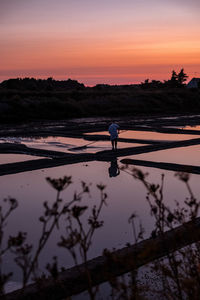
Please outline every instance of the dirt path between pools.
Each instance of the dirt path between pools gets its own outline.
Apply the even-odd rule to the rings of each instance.
[[[121,157],[151,152],[181,147],[185,147],[193,145],[200,145],[200,137],[195,139],[188,140],[182,141],[162,142],[160,141],[151,145],[136,147],[129,147],[118,150],[114,152],[110,150],[102,151],[94,153],[81,153],[73,154],[61,152],[45,150],[41,149],[30,148],[24,145],[8,143],[0,144],[0,153],[14,153],[41,156],[47,157],[48,158],[12,163],[4,164],[0,165],[0,176],[35,170],[65,165],[78,163],[82,162],[97,161],[110,161],[114,158]],[[199,167],[195,166],[188,166],[188,169],[182,165],[176,164],[175,171],[186,171],[192,173],[199,174]],[[134,163],[140,165],[152,166],[153,162],[146,162],[138,160],[122,160],[123,163]],[[172,164],[168,163],[154,163],[154,167],[165,168],[163,169],[173,170]]]
[[[63,137],[80,138],[86,141],[108,141],[110,136],[103,134],[95,134],[95,132],[107,131],[108,126],[112,119],[105,118],[98,118],[78,119],[56,122],[37,122],[26,124],[2,125],[0,129],[0,154],[22,154],[39,156],[39,160],[32,160],[21,162],[2,164],[0,166],[0,176],[4,175],[41,169],[83,162],[96,161],[110,161],[114,158],[123,157],[167,149],[196,145],[200,144],[200,130],[189,130],[181,129],[185,126],[194,126],[200,124],[200,116],[157,116],[153,117],[115,118],[113,121],[117,122],[122,130],[131,130],[155,132],[173,134],[179,134],[196,135],[197,138],[193,138],[182,141],[165,141],[144,139],[124,138],[119,137],[119,142],[129,143],[132,147],[126,147],[115,152],[109,150],[92,153],[67,153],[59,151],[53,151],[28,147],[22,144],[7,142],[3,142],[12,137],[26,137],[31,138],[55,136],[56,137]],[[184,165],[165,163],[159,163],[135,160],[129,161],[129,163],[137,165],[143,165],[179,171],[186,170],[189,172],[199,174],[199,166],[194,166],[184,167]],[[144,144],[134,148],[134,143]]]

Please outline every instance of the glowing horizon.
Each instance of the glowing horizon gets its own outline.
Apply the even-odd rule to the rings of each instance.
[[[10,78],[27,77],[65,79],[69,78],[78,80],[86,85],[94,85],[98,83],[121,84],[138,83],[148,78],[162,81],[170,78],[171,72],[174,68],[178,72],[182,67],[190,77],[200,77],[200,24],[199,15],[200,5],[197,0],[188,1],[184,0],[170,0],[165,3],[155,0],[126,0],[122,2],[118,0],[104,0],[100,1],[90,0],[81,1],[65,0],[19,0],[15,2],[11,0],[0,0],[0,22],[3,29],[0,34],[1,38],[0,57],[0,81]]]

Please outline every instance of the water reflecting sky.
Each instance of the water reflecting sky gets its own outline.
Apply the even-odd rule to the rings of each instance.
[[[47,182],[46,177],[58,178],[65,175],[72,176],[73,184],[62,193],[62,197],[66,202],[72,199],[74,191],[81,191],[81,180],[91,185],[91,198],[87,194],[82,200],[82,205],[86,205],[90,208],[99,203],[100,199],[100,193],[95,184],[101,183],[106,185],[106,191],[108,195],[107,206],[102,208],[101,218],[104,222],[104,226],[96,232],[91,250],[89,254],[90,258],[101,255],[104,248],[112,249],[124,247],[127,242],[134,243],[132,228],[128,223],[128,219],[132,213],[137,213],[146,231],[144,237],[149,237],[154,225],[154,220],[150,216],[149,207],[146,201],[146,191],[141,182],[134,179],[126,172],[120,169],[122,165],[119,158],[108,162],[89,162],[27,172],[12,175],[0,176],[0,183],[1,189],[0,194],[1,204],[3,199],[9,196],[16,198],[19,202],[19,206],[10,218],[6,230],[6,235],[15,234],[19,231],[27,231],[28,235],[28,241],[35,244],[39,237],[41,225],[38,219],[41,215],[43,210],[43,202],[47,200],[52,203],[57,194]],[[164,198],[167,205],[174,207],[174,200],[178,200],[183,205],[188,192],[184,183],[179,181],[172,171],[165,171],[158,169],[143,167],[136,167],[149,174],[149,181],[155,183],[160,183],[161,179],[161,174],[165,174],[164,194]],[[200,149],[200,145],[195,146],[184,147],[131,156],[129,158],[146,160],[187,164],[194,165],[199,165]],[[60,231],[56,230],[49,241],[47,246],[41,257],[40,265],[42,269],[51,259],[54,255],[58,255],[60,265],[67,267],[74,265],[68,253],[62,249],[57,247],[57,243],[61,234],[65,232],[65,222],[63,218],[60,224]],[[54,147],[57,151],[60,145],[67,148],[73,146],[81,146],[91,142],[77,139],[57,137],[50,137],[45,139],[31,139],[21,140],[22,143],[27,143],[33,146]],[[144,139],[175,140],[191,139],[198,136],[187,135],[165,134],[149,132],[129,131],[121,132],[121,137]],[[4,267],[7,271],[13,270],[15,273],[13,280],[20,281],[19,271],[14,264],[10,254],[4,259]],[[32,159],[30,156],[7,154],[1,154],[2,163]],[[191,175],[190,181],[192,190],[197,197],[199,193],[199,175]],[[110,141],[97,142],[93,149],[87,149],[88,152],[98,148],[99,143],[103,149],[110,148]],[[131,144],[123,143],[119,143],[119,147],[130,147]],[[87,227],[87,221],[88,213],[83,218],[83,222]],[[107,134],[107,132],[101,132],[100,134]],[[139,146],[139,144],[132,144],[132,145]],[[61,146],[60,151],[64,151]]]
[[[75,190],[80,191],[81,181],[92,183],[91,190],[91,197],[84,197],[82,204],[91,207],[99,202],[100,196],[95,184],[102,183],[106,185],[106,191],[108,195],[107,206],[103,208],[101,216],[104,221],[104,226],[96,232],[90,253],[90,257],[94,257],[101,254],[104,248],[119,248],[125,246],[126,242],[133,243],[133,235],[131,226],[128,223],[128,219],[133,212],[137,212],[146,231],[148,237],[153,227],[154,222],[149,214],[149,208],[145,200],[146,192],[141,182],[134,180],[130,175],[123,171],[117,176],[109,177],[109,169],[112,163],[100,162],[91,162],[71,165],[36,171],[22,173],[15,175],[9,175],[0,177],[1,191],[1,200],[5,197],[10,196],[17,198],[19,202],[19,206],[10,219],[7,229],[7,233],[13,234],[20,230],[28,232],[29,241],[35,243],[39,235],[40,227],[38,219],[42,211],[42,204],[45,200],[52,201],[55,199],[56,193],[45,179],[48,176],[55,178],[61,177],[65,175],[70,175],[73,179],[73,184],[66,190],[62,194],[62,198],[70,200]],[[174,177],[174,172],[164,171],[157,169],[142,167],[141,170],[149,173],[149,180],[159,184],[162,172],[165,174],[165,180],[164,191],[166,203],[172,207],[175,199],[179,201],[183,204],[185,197],[188,196],[186,188],[183,183]],[[41,266],[44,266],[54,255],[58,255],[60,263],[66,267],[72,265],[71,259],[64,250],[59,249],[56,244],[63,229],[56,231],[52,236],[46,249],[41,256]],[[199,187],[199,175],[191,175],[191,184],[194,192],[198,195]],[[9,270],[12,265],[10,255],[6,261],[5,267]],[[19,281],[19,274],[16,273],[14,279]],[[61,224],[64,228],[64,220]],[[86,222],[86,218],[82,219]]]
[[[186,140],[196,138],[200,137],[198,136],[200,135],[183,134],[179,134],[163,133],[147,131],[143,131],[127,130],[122,130],[119,135],[120,138],[127,138],[138,139],[155,140],[159,140],[163,141],[167,140],[171,141]],[[106,131],[102,132],[98,132],[88,133],[86,134],[95,135],[108,135],[108,132]],[[193,129],[193,127],[191,128],[186,128],[189,129]]]
[[[129,158],[154,161],[159,162],[166,162],[173,163],[190,165],[194,165],[199,166],[200,164],[200,145],[193,145],[195,146],[182,147],[164,150],[157,151],[148,153],[140,154],[129,157]]]

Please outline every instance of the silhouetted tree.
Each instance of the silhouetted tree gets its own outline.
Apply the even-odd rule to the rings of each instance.
[[[177,82],[178,78],[178,77],[177,73],[173,70],[172,73],[171,79],[170,79],[172,83],[175,82],[173,83]]]
[[[178,78],[178,83],[181,85],[183,85],[185,81],[186,81],[188,77],[186,73],[184,73],[184,69],[182,68],[180,72],[179,71],[178,76],[177,80]]]
[[[19,78],[13,79],[9,79],[4,81],[0,84],[0,88],[10,89],[23,90],[30,90],[45,91],[45,90],[49,91],[53,90],[54,91],[61,90],[78,89],[82,89],[85,87],[84,84],[77,82],[79,81],[69,79],[60,81],[55,80],[51,77],[47,78],[49,79],[43,79],[27,78],[22,78],[24,79]]]
[[[149,79],[145,79],[144,82],[141,82],[141,87],[145,89],[149,87]]]
[[[183,86],[185,81],[186,81],[188,77],[185,72],[184,74],[184,69],[182,68],[180,72],[177,74],[173,69],[172,72],[171,79],[167,81],[165,81],[165,86],[172,87],[181,87]]]

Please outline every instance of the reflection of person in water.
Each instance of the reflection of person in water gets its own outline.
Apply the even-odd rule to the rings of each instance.
[[[115,177],[119,175],[120,173],[119,167],[117,162],[117,158],[115,158],[111,160],[111,164],[108,170],[110,178],[111,177]]]

